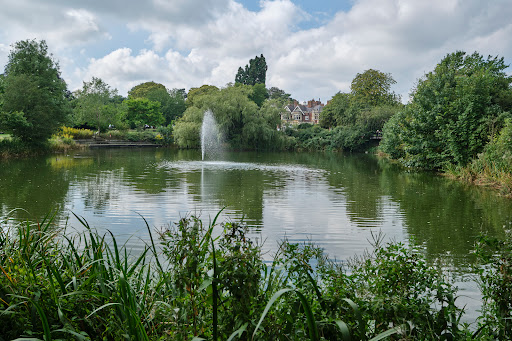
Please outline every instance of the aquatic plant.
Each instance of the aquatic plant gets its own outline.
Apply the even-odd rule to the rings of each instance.
[[[414,340],[471,339],[468,326],[460,323],[463,310],[456,306],[456,290],[444,277],[438,268],[427,264],[420,253],[399,243],[376,243],[375,250],[346,264],[329,259],[322,249],[311,243],[295,244],[283,241],[269,263],[264,262],[260,244],[248,237],[249,228],[241,222],[217,223],[218,215],[207,225],[197,216],[187,216],[159,232],[159,241],[155,240],[147,222],[142,218],[148,229],[150,241],[139,255],[132,254],[126,245],[119,245],[114,235],[108,232],[101,234],[90,227],[83,218],[76,216],[83,228],[83,233],[70,233],[69,227],[57,225],[55,212],[38,222],[16,222],[7,218],[0,220],[0,335],[6,340],[25,338],[45,340],[69,339],[84,340],[290,340],[380,340],[385,338]],[[496,282],[508,291],[502,272],[490,272],[489,286],[483,293],[497,304],[489,304],[482,322],[483,327],[474,335],[480,338],[507,335],[509,323],[499,300],[503,293],[491,290]]]

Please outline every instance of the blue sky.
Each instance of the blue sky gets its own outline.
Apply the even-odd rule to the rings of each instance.
[[[319,98],[325,102],[339,91],[350,91],[350,83],[357,74],[371,68],[391,74],[397,82],[393,89],[406,101],[417,80],[432,69],[447,54],[459,50],[504,57],[509,64],[512,58],[512,0],[481,1],[477,0],[356,0],[334,1],[280,0],[144,0],[137,1],[106,0],[20,0],[16,1],[0,0],[0,67],[6,64],[11,43],[26,39],[45,39],[55,58],[59,61],[63,77],[71,90],[76,90],[93,77],[99,77],[124,95],[135,85],[148,81],[160,82],[170,89],[198,87],[206,83],[222,87],[233,81],[237,70],[257,55],[264,54],[268,64],[267,87],[277,86],[301,101]]]

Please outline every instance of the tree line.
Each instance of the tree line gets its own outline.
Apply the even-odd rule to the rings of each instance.
[[[70,92],[61,76],[58,63],[49,52],[45,41],[25,40],[14,44],[3,73],[0,77],[0,128],[10,133],[14,138],[29,144],[42,144],[62,125],[93,128],[99,132],[114,127],[120,129],[139,129],[145,126],[166,126],[171,131],[176,145],[182,148],[197,148],[199,144],[199,131],[205,110],[212,110],[218,123],[224,144],[235,149],[267,149],[332,150],[355,151],[367,149],[372,138],[381,139],[380,151],[408,167],[436,170],[450,171],[459,176],[473,177],[482,171],[512,173],[512,155],[510,142],[512,97],[511,78],[505,71],[507,67],[503,58],[456,52],[446,55],[436,67],[417,82],[406,106],[391,87],[396,83],[391,74],[372,69],[357,74],[351,83],[350,92],[338,92],[322,110],[319,125],[304,124],[290,127],[282,126],[281,117],[285,105],[293,101],[291,95],[276,87],[267,89],[265,84],[267,67],[264,55],[257,56],[235,74],[235,81],[222,88],[206,85],[190,89],[167,89],[163,84],[146,82],[133,87],[125,98],[99,78],[94,77],[75,92]]]

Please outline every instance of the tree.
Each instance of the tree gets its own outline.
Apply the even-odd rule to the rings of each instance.
[[[137,127],[141,127],[146,124],[152,126],[158,126],[164,123],[165,119],[161,111],[161,106],[159,102],[151,101],[146,98],[133,98],[125,101],[127,108],[127,119],[133,128]]]
[[[66,84],[60,76],[59,66],[48,52],[48,48],[45,41],[27,40],[15,43],[9,55],[3,80],[2,109],[0,120],[2,127],[11,132],[13,136],[31,144],[37,144],[45,142],[65,121],[70,111],[69,102],[67,98],[68,93]]]
[[[268,98],[268,94],[267,89],[266,89],[264,84],[258,83],[259,84],[255,84],[252,88],[252,92],[249,96],[250,99],[258,105],[258,107],[261,107],[264,101]]]
[[[162,112],[164,116],[166,125],[171,124],[172,121],[179,117],[181,117],[186,108],[185,101],[185,89],[175,89],[168,91],[164,85],[152,81],[139,84],[131,89],[128,94],[130,99],[137,98],[145,98],[151,101],[160,103]]]
[[[159,89],[164,91],[167,92],[167,90],[165,86],[159,83],[156,83],[152,81],[148,82],[145,82],[135,86],[129,91],[128,92],[128,97],[129,99],[136,98],[148,98],[148,94],[153,91]]]
[[[393,156],[398,156],[404,165],[430,169],[441,169],[450,165],[465,165],[480,153],[488,142],[501,128],[506,117],[511,115],[512,92],[510,86],[512,79],[504,71],[507,67],[504,63],[503,58],[493,57],[484,58],[475,52],[471,56],[459,51],[448,55],[437,65],[435,69],[419,81],[412,95],[412,100],[398,119],[392,119],[387,123],[383,132],[382,150]]]
[[[249,64],[245,66],[245,69],[239,68],[235,78],[235,84],[255,85],[256,84],[265,84],[266,80],[266,73],[268,68],[266,62],[265,58],[262,53],[261,57],[256,56],[254,59],[250,59]]]
[[[216,92],[220,90],[216,86],[208,85],[202,85],[201,87],[197,88],[191,88],[188,93],[187,95],[186,102],[187,108],[195,105],[195,98],[206,94]]]
[[[282,100],[286,102],[292,102],[293,100],[291,97],[291,95],[287,93],[283,90],[278,88],[279,87],[270,87],[272,88],[268,89],[268,95],[270,99],[278,99]]]
[[[391,74],[372,69],[368,69],[361,74],[358,73],[351,83],[351,92],[354,97],[353,100],[369,106],[388,105],[397,105],[400,101],[400,97],[390,90],[392,85],[396,83]]]
[[[320,116],[320,126],[324,128],[331,128],[335,127],[339,125],[351,125],[355,123],[354,110],[349,110],[352,103],[352,95],[348,93],[344,93],[338,92],[331,100],[323,109]]]
[[[92,77],[90,82],[83,82],[83,86],[82,89],[75,91],[74,94],[75,98],[74,103],[75,104],[73,117],[75,125],[81,125],[86,124],[93,125],[97,127],[98,132],[109,124],[114,124],[115,116],[115,110],[112,110],[117,94],[117,89],[113,89],[100,78]]]
[[[166,124],[171,124],[171,122],[183,116],[186,109],[186,102],[187,95],[184,88],[180,89],[174,88],[169,91],[170,101],[167,107],[169,115],[163,114],[166,115]]]
[[[249,97],[252,92],[252,87],[242,85],[229,87],[214,91],[210,91],[194,97],[194,105],[187,108],[183,116],[176,123],[174,131],[175,140],[179,147],[199,147],[199,134],[204,113],[208,108],[212,111],[226,142],[234,148],[255,149],[266,149],[279,148],[282,144],[282,137],[276,129],[280,120],[279,113],[282,107],[274,101],[265,101],[260,109]]]

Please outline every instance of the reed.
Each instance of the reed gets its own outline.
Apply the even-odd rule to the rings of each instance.
[[[85,233],[72,233],[57,223],[55,211],[38,222],[17,223],[7,218],[0,222],[0,340],[28,339],[37,340],[283,340],[369,340],[398,339],[423,340],[466,336],[470,333],[457,320],[461,311],[455,306],[454,291],[447,283],[440,289],[436,272],[426,265],[419,255],[396,244],[382,246],[362,260],[354,263],[350,274],[311,243],[301,245],[282,242],[271,263],[264,263],[261,253],[261,246],[247,237],[248,227],[241,223],[218,223],[218,215],[206,226],[197,216],[186,217],[159,233],[159,241],[155,239],[147,222],[142,218],[150,234],[150,241],[141,254],[132,255],[126,244],[120,245],[112,233],[99,234],[81,216],[76,216]],[[384,296],[393,290],[387,286],[407,292],[407,297],[394,293],[392,298]],[[379,273],[383,280],[370,279],[371,272]],[[403,309],[400,313],[392,314],[393,309]],[[441,302],[441,308],[436,308],[433,302]],[[418,286],[417,279],[425,282]]]

